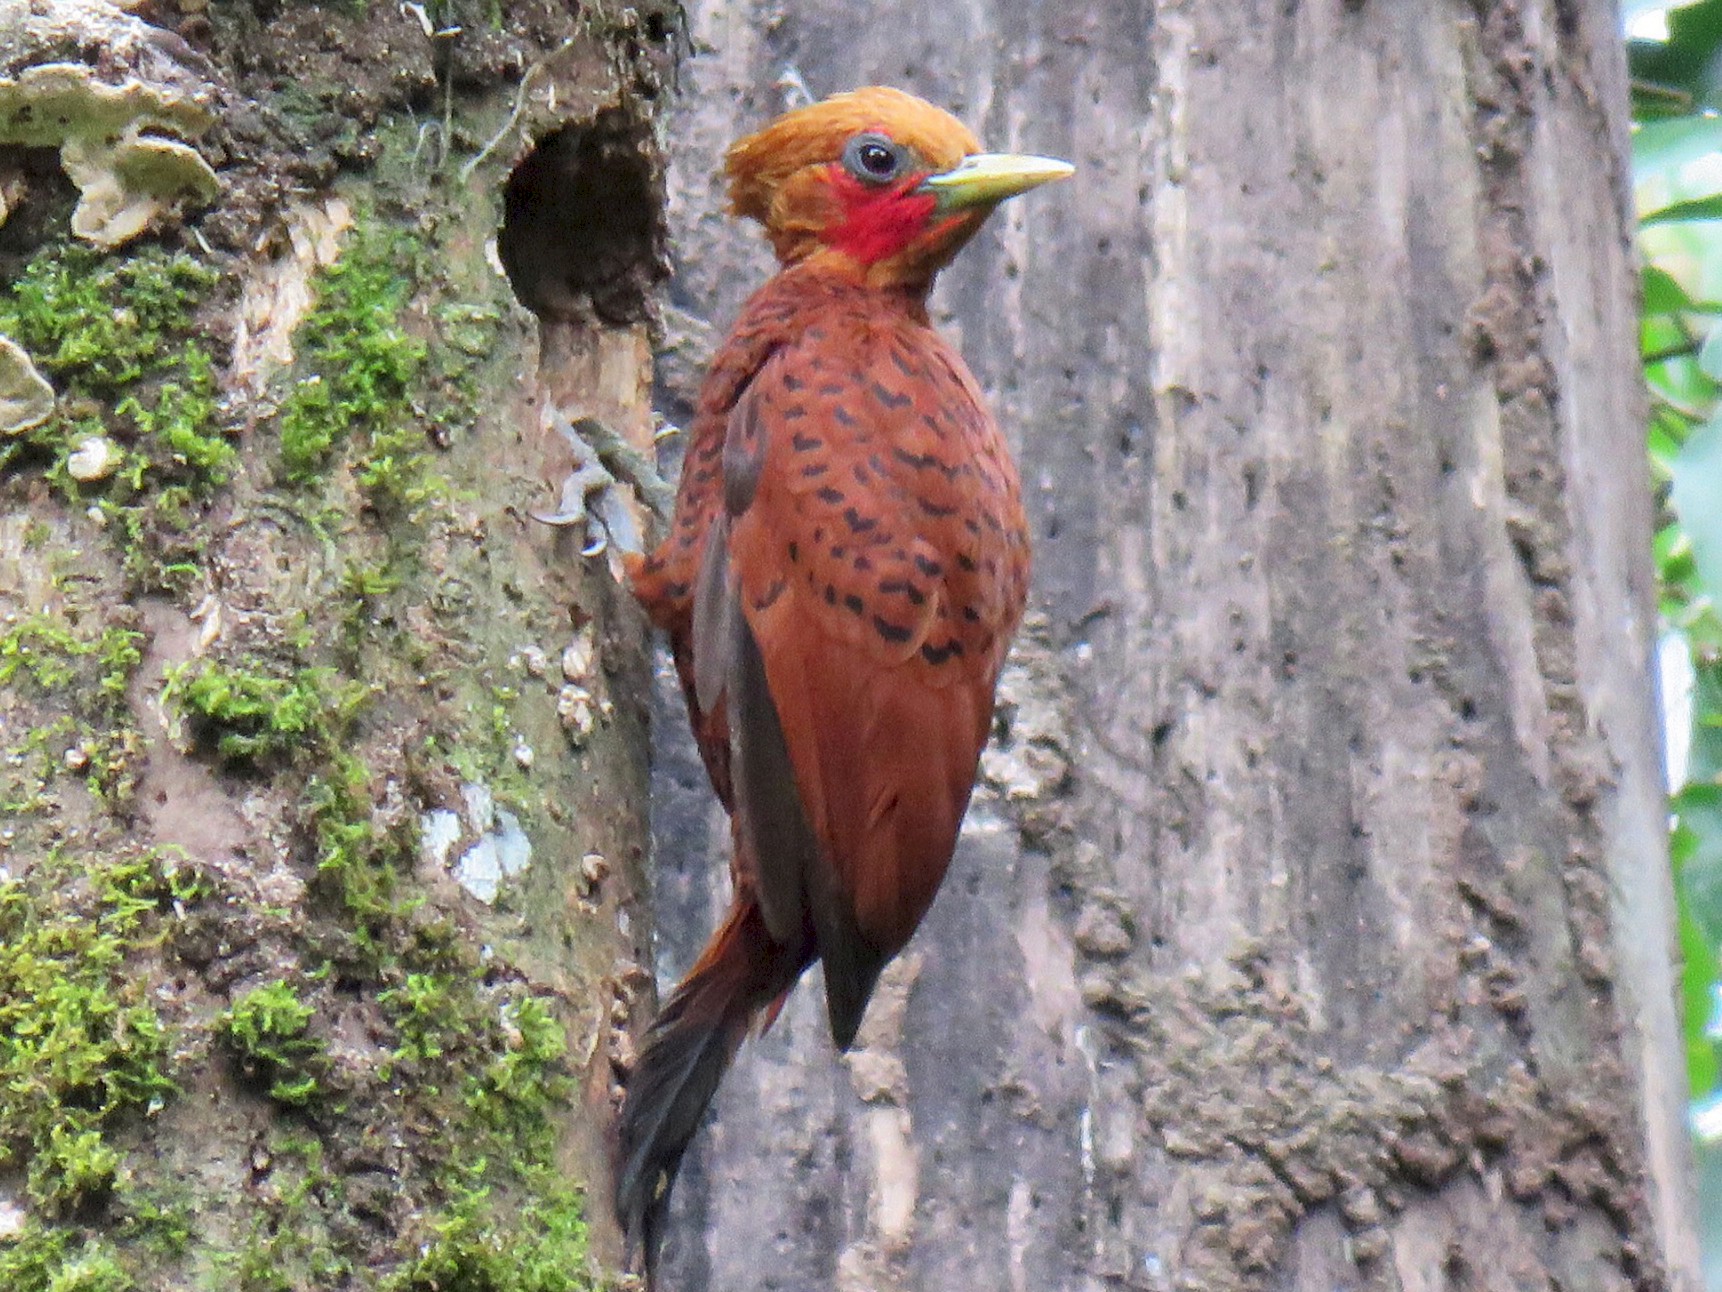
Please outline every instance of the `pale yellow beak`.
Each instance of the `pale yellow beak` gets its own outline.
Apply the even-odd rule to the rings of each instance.
[[[977,154],[964,158],[953,170],[928,177],[918,188],[936,195],[940,214],[991,205],[1048,182],[1064,179],[1074,174],[1075,167],[1066,161],[1031,155],[1001,154]]]

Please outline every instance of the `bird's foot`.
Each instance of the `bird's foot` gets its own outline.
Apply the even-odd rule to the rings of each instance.
[[[572,421],[558,412],[552,424],[573,450],[574,466],[563,483],[555,511],[529,513],[539,522],[560,527],[583,526],[587,537],[581,554],[596,557],[612,545],[626,553],[641,553],[644,547],[640,530],[619,486],[627,484],[660,525],[666,524],[674,505],[674,491],[657,471],[654,462],[598,419],[585,417]]]

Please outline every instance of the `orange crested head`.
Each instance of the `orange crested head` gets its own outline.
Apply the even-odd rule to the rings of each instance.
[[[973,133],[952,115],[912,95],[889,87],[866,87],[791,111],[731,147],[725,160],[732,210],[763,224],[779,260],[788,266],[817,257],[874,285],[925,289],[1002,199],[1073,172],[1069,163],[1033,156],[983,153]]]

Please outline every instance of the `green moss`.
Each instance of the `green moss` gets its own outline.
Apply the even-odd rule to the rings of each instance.
[[[473,1180],[466,1172],[475,1165],[482,1175],[485,1160],[499,1157],[512,1163],[548,1164],[555,1145],[554,1112],[574,1089],[566,1067],[566,1035],[546,999],[526,995],[501,1004],[481,999],[465,972],[408,973],[402,986],[379,994],[378,1002],[399,1034],[392,1065],[410,1071],[417,1092],[458,1098],[460,1109],[446,1108],[474,1130],[477,1157],[455,1164],[453,1179]]]
[[[182,1257],[192,1246],[194,1208],[183,1180],[149,1186],[142,1185],[133,1178],[123,1177],[117,1182],[115,1197],[118,1219],[113,1231],[116,1237],[137,1247],[158,1261],[169,1261]]]
[[[484,237],[491,212],[458,212],[430,200],[397,233],[362,214],[336,265],[315,277],[315,304],[295,336],[295,366],[280,388],[279,445],[250,437],[232,515],[288,509],[280,547],[313,584],[303,606],[229,627],[211,656],[172,673],[165,696],[223,785],[234,775],[267,775],[268,850],[310,877],[311,897],[291,908],[206,909],[169,943],[215,979],[261,960],[272,981],[239,995],[214,1023],[139,1039],[112,1015],[97,1036],[168,1080],[174,1053],[199,1092],[226,1091],[237,1067],[282,1105],[240,1169],[246,1188],[220,1199],[178,1152],[126,1154],[152,1096],[141,1089],[16,1144],[8,1170],[34,1197],[26,1238],[0,1245],[0,1288],[200,1286],[214,1292],[336,1287],[590,1289],[582,1200],[552,1167],[574,1084],[557,999],[536,996],[507,959],[512,912],[489,911],[504,960],[480,962],[471,929],[426,909],[414,879],[419,811],[448,792],[452,773],[430,743],[483,749],[488,783],[507,799],[519,694],[471,666],[503,631],[463,632],[458,623],[489,608],[432,446],[467,430],[481,404],[479,386],[513,362],[497,345],[507,293],[481,266],[442,256],[438,241]],[[97,303],[124,336],[79,350],[82,323],[44,326],[41,366],[63,396],[57,421],[11,459],[27,468],[61,457],[77,435],[103,433],[123,451],[116,475],[83,485],[46,466],[47,478],[80,512],[93,501],[140,587],[202,591],[211,489],[235,469],[216,400],[228,356],[190,333],[218,290],[193,261],[149,251],[106,258],[72,254],[69,273],[33,266],[37,303],[100,328]],[[83,809],[65,782],[68,749],[94,752],[83,713],[93,697],[121,720],[143,644],[112,611],[67,619],[58,613],[20,635],[0,665],[37,711],[37,695],[77,694],[81,717],[40,741],[50,808]],[[203,993],[149,995],[159,975],[143,939],[159,934],[169,898],[148,887],[99,893],[86,878],[71,886],[79,911],[137,923],[120,941],[132,973],[109,987],[121,1005],[196,1010]],[[386,1020],[385,1054],[336,1044],[317,1008],[349,999],[369,1030]],[[420,551],[442,551],[454,536],[458,569],[421,579]],[[164,270],[133,302],[119,297],[151,264]],[[431,708],[395,700],[414,686],[434,697]],[[79,1226],[100,1223],[107,1246],[89,1245]],[[163,1192],[178,1177],[189,1181],[180,1201]],[[245,653],[265,630],[277,634],[258,654]],[[173,289],[183,293],[172,312],[156,306]],[[270,473],[295,488],[268,492]],[[51,549],[60,532],[29,535]]]
[[[101,691],[112,697],[123,699],[136,669],[143,661],[140,646],[145,636],[140,632],[111,626],[103,630],[97,644],[97,653],[102,669],[97,683]]]
[[[116,391],[173,368],[179,354],[165,351],[170,339],[184,333],[189,315],[198,307],[219,278],[215,271],[188,256],[148,248],[131,257],[109,258],[77,244],[52,244],[29,263],[0,302],[0,329],[24,347],[44,374],[87,391]]]
[[[199,321],[222,288],[217,270],[193,256],[156,247],[105,255],[78,244],[58,241],[44,246],[0,292],[0,331],[19,343],[56,390],[57,410],[43,425],[0,442],[0,471],[38,468],[66,502],[85,508],[93,501],[115,546],[120,549],[133,591],[183,591],[194,584],[203,558],[202,516],[207,497],[230,477],[237,457],[220,419],[218,366],[226,357],[222,342],[212,340]],[[115,470],[99,481],[75,481],[68,470],[69,455],[82,439],[99,435],[117,450]]]
[[[157,1105],[174,1090],[165,1070],[166,1033],[141,984],[125,975],[126,961],[145,924],[145,915],[162,901],[156,864],[147,861],[141,874],[134,865],[98,868],[95,893],[77,882],[64,891],[46,892],[18,877],[0,885],[0,1155],[11,1159],[48,1150],[57,1135],[101,1127],[123,1110]]]
[[[119,1154],[104,1140],[100,1131],[90,1127],[76,1128],[62,1125],[51,1128],[47,1144],[41,1147],[31,1160],[28,1181],[28,1190],[32,1200],[48,1214],[59,1214],[111,1191],[120,1162]]]
[[[92,635],[80,635],[70,630],[66,618],[40,613],[22,619],[0,638],[0,685],[9,685],[21,674],[29,677],[43,692],[56,693],[83,682],[92,682],[103,696],[123,698],[142,656],[139,646],[145,636],[140,632],[111,625]],[[98,670],[88,676],[80,662],[94,659]]]
[[[397,1030],[400,1040],[393,1052],[394,1061],[415,1064],[443,1058],[449,1043],[458,1041],[464,1002],[455,982],[449,975],[409,972],[403,986],[379,993],[378,1003]]]
[[[20,674],[28,675],[42,691],[53,692],[67,688],[77,676],[75,661],[81,656],[90,653],[90,645],[70,632],[63,620],[41,613],[25,618],[0,638],[0,686],[11,684]]]
[[[122,700],[142,656],[139,647],[144,634],[114,624],[84,628],[68,615],[40,612],[16,620],[0,638],[0,686],[11,685],[21,677],[28,677],[43,692],[60,699],[69,688],[93,686],[105,700]]]
[[[324,1219],[324,1207],[345,1201],[345,1181],[325,1167],[323,1144],[315,1138],[277,1129],[268,1141],[269,1188],[260,1194],[241,1248],[217,1259],[216,1278],[210,1283],[210,1292],[295,1292],[299,1289],[348,1286],[354,1263],[340,1253]]]
[[[341,679],[330,669],[304,668],[287,677],[274,676],[252,668],[227,666],[207,658],[181,665],[170,673],[163,695],[187,717],[197,740],[213,745],[222,758],[237,762],[255,762],[266,759],[285,759],[302,750],[326,746],[364,700],[365,687]]]
[[[337,604],[340,611],[337,642],[341,659],[356,668],[362,667],[368,656],[375,654],[377,631],[384,623],[394,621],[388,610],[388,600],[403,584],[401,561],[388,559],[368,559],[363,555],[355,555],[343,568],[339,583]]]
[[[17,1239],[0,1247],[0,1286],[11,1292],[132,1292],[136,1285],[108,1245],[98,1240],[79,1242],[66,1230],[29,1225]]]
[[[216,384],[210,359],[200,349],[188,346],[182,360],[183,381],[164,381],[156,391],[152,405],[134,396],[121,400],[114,408],[116,416],[131,419],[140,434],[154,439],[170,462],[193,480],[214,483],[225,481],[236,456],[232,445],[211,430],[217,426]]]
[[[46,1292],[126,1292],[135,1287],[135,1282],[119,1263],[114,1255],[99,1244],[92,1243],[63,1265],[49,1280]]]
[[[565,1033],[550,998],[529,994],[518,985],[486,986],[475,954],[446,920],[417,924],[412,941],[399,949],[402,959],[414,965],[376,999],[397,1036],[390,1062],[383,1075],[393,1088],[407,1093],[418,1109],[415,1119],[440,1129],[415,1149],[432,1168],[435,1187],[452,1200],[470,1196],[486,1188],[536,1191],[553,1177],[559,1121],[574,1090]]]
[[[416,424],[410,395],[427,359],[427,344],[401,326],[416,282],[412,242],[406,235],[367,219],[359,224],[341,258],[317,276],[315,303],[295,333],[296,381],[282,402],[280,414],[282,467],[288,481],[303,485],[316,479],[338,448],[355,435],[363,438],[355,468],[360,484],[373,501],[383,505],[411,501],[420,487],[425,433]]]
[[[8,447],[0,465],[31,443],[62,458],[66,448],[86,435],[116,433],[137,446],[107,490],[129,496],[143,490],[147,479],[179,480],[203,491],[227,479],[235,453],[220,431],[214,361],[193,319],[220,279],[215,269],[187,255],[148,247],[130,256],[106,256],[79,245],[58,243],[44,247],[0,297],[0,331],[17,341],[56,388],[61,412]],[[64,490],[75,495],[81,488],[63,474],[63,463],[51,474]],[[112,407],[115,423],[110,429],[95,412],[102,406]]]
[[[341,590],[344,596],[361,605],[368,605],[398,590],[401,580],[398,571],[379,565],[352,562],[345,567],[342,574]]]
[[[468,1080],[465,1100],[481,1126],[505,1138],[526,1161],[547,1162],[554,1145],[555,1132],[550,1112],[571,1093],[572,1084],[565,1072],[566,1035],[545,999],[527,996],[506,1006],[501,1017],[508,1045]]]
[[[328,754],[328,771],[312,779],[304,798],[316,846],[320,890],[332,895],[350,922],[358,950],[374,959],[386,926],[412,911],[419,899],[399,900],[397,877],[409,870],[417,844],[417,821],[404,817],[390,824],[379,824],[375,817],[369,772],[359,760],[342,750]]]
[[[257,660],[230,664],[204,658],[171,671],[163,695],[186,720],[196,740],[230,762],[249,765],[266,761],[306,771],[301,817],[314,848],[319,892],[330,894],[349,917],[359,949],[373,952],[383,927],[412,908],[395,897],[396,875],[409,867],[417,844],[416,823],[407,816],[382,825],[376,819],[370,771],[351,750],[355,722],[372,689],[329,668],[307,667],[282,677]]]
[[[233,1051],[248,1076],[267,1081],[271,1099],[298,1107],[309,1103],[320,1093],[320,1081],[327,1068],[323,1043],[308,1034],[315,1009],[301,999],[289,983],[280,980],[252,989],[218,1019],[218,1030]]]
[[[387,1197],[408,1200],[421,1219],[399,1236],[402,1263],[377,1285],[400,1292],[506,1289],[510,1292],[591,1289],[582,1197],[563,1183],[554,1166],[555,1118],[572,1089],[564,1035],[548,1000],[524,994],[518,985],[485,986],[471,951],[447,924],[429,923],[395,946],[401,956],[426,962],[376,997],[398,1040],[381,1082],[354,1095],[382,1101],[338,1115],[406,1137],[409,1159],[421,1168],[388,1184]],[[364,1203],[350,1196],[351,1181],[325,1168],[323,1143],[310,1135],[281,1134],[278,1129],[268,1146],[268,1186],[247,1213],[241,1243],[221,1260],[210,1288],[263,1292],[345,1285],[360,1249],[339,1219]],[[278,980],[246,993],[222,1019],[226,1044],[265,1079],[314,1078],[326,1055],[313,1039],[314,1006],[292,983]],[[328,1134],[328,1116],[309,1122]]]
[[[0,686],[25,701],[21,719],[0,750],[0,815],[35,816],[54,806],[49,787],[59,778],[82,773],[88,792],[112,806],[124,805],[132,793],[138,744],[126,697],[141,659],[142,633],[102,618],[113,610],[74,603],[12,620],[0,634]]]
[[[559,1182],[543,1179],[536,1181],[543,1189],[522,1206],[498,1205],[483,1188],[459,1195],[430,1225],[433,1236],[411,1262],[383,1285],[388,1292],[592,1292],[602,1286],[590,1269],[583,1195]]]
[[[26,1167],[28,1193],[43,1215],[58,1215],[107,1194],[114,1187],[121,1159],[108,1134],[123,1118],[156,1109],[175,1092],[169,1071],[170,1035],[134,962],[160,937],[167,911],[201,896],[202,884],[191,872],[153,852],[97,861],[55,852],[27,874],[0,882],[0,1162]],[[20,1273],[15,1282],[0,1279],[0,1287],[32,1286]],[[3,1260],[29,1261],[15,1248]],[[99,1269],[102,1261],[79,1258],[89,1270]]]
[[[431,441],[471,423],[478,407],[477,372],[494,354],[503,314],[495,304],[445,301],[426,306],[416,295],[429,278],[427,245],[396,222],[361,213],[339,260],[316,276],[316,301],[295,334],[294,383],[282,399],[280,417],[282,475],[301,488],[314,484],[342,457],[370,509],[391,516],[414,515],[422,504],[448,495],[450,485],[435,469]],[[416,130],[390,137],[402,146],[418,147]]]

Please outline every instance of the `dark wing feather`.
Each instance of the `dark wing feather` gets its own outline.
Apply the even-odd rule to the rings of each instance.
[[[631,588],[653,622],[667,633],[689,711],[690,723],[713,788],[727,810],[733,810],[728,725],[724,706],[709,699],[720,688],[725,666],[715,658],[705,672],[708,701],[702,704],[696,668],[698,649],[695,616],[698,587],[708,568],[709,539],[725,510],[724,455],[730,418],[752,380],[792,328],[797,305],[794,292],[786,294],[777,278],[755,295],[716,356],[703,385],[680,478],[674,515],[667,535],[654,551],[642,557],[626,558]],[[719,626],[708,618],[698,626],[709,631]],[[707,602],[707,614],[717,609],[717,603]]]
[[[696,713],[718,713],[734,664],[734,644],[738,615],[728,564],[728,514],[719,514],[712,522],[695,587],[691,625],[691,653],[693,680],[691,703]]]
[[[733,821],[740,872],[750,880],[768,930],[777,942],[797,946],[805,940],[808,877],[820,872],[819,846],[809,825],[756,640],[740,606],[739,583],[729,572],[729,532],[733,519],[746,513],[754,500],[769,440],[759,415],[758,382],[742,394],[728,420],[723,458],[725,513],[714,523],[705,563],[723,570],[721,618],[725,640],[717,647],[705,647],[696,632],[696,665],[703,678],[708,654],[721,650],[727,713],[732,714],[730,763],[736,794]],[[701,595],[719,596],[718,588],[706,589],[703,575]],[[773,359],[760,376],[770,385]],[[696,600],[696,624],[701,604]]]

